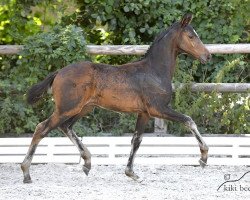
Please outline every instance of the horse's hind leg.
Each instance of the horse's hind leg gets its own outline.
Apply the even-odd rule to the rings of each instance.
[[[78,149],[81,155],[81,156],[84,160],[83,171],[87,176],[91,168],[91,155],[89,151],[85,145],[79,139],[75,133],[71,128],[60,127],[60,128],[64,133],[64,134],[68,136],[69,138],[74,144]]]
[[[125,174],[135,180],[138,180],[139,178],[140,177],[136,175],[133,170],[133,167],[135,155],[137,151],[138,150],[142,140],[142,135],[144,131],[145,127],[149,120],[149,115],[146,113],[142,113],[138,115],[135,132],[132,139],[131,143],[132,145],[130,154],[126,169],[125,170]]]
[[[85,145],[79,139],[76,134],[72,129],[73,126],[76,121],[84,115],[85,115],[91,111],[92,111],[92,107],[86,107],[88,108],[84,108],[81,113],[71,118],[61,125],[60,128],[64,133],[65,135],[69,137],[69,138],[78,149],[81,155],[81,156],[84,160],[83,171],[87,176],[91,168],[91,154]]]
[[[50,131],[58,126],[59,122],[59,118],[57,117],[53,114],[51,117],[46,120],[42,122],[37,125],[29,148],[25,158],[24,157],[24,161],[21,164],[21,168],[23,172],[24,178],[23,182],[26,183],[31,183],[31,179],[30,175],[29,170],[31,163],[33,157],[37,147],[39,143]]]

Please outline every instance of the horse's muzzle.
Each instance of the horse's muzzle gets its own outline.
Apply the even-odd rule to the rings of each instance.
[[[212,56],[209,52],[208,54],[202,54],[200,57],[200,62],[203,64],[205,64],[211,60]]]

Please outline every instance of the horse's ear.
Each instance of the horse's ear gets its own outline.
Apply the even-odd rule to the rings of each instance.
[[[184,15],[180,23],[181,23],[181,26],[182,28],[188,25],[189,23],[190,25],[190,21],[191,22],[193,17],[191,13],[188,13]]]

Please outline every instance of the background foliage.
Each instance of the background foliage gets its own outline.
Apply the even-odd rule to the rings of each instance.
[[[249,43],[250,9],[249,2],[245,0],[199,0],[195,1],[187,0],[97,0],[78,0],[74,1],[50,0],[9,0],[4,0],[0,5],[0,44],[25,44],[25,48],[20,56],[0,56],[0,63],[1,68],[0,75],[0,130],[0,134],[32,132],[36,124],[46,118],[52,111],[52,102],[49,95],[33,108],[25,104],[25,92],[29,86],[44,78],[50,72],[81,59],[91,59],[85,54],[85,43],[100,44],[150,44],[158,33],[175,21],[180,19],[183,13],[190,12],[194,14],[194,19],[192,23],[204,43]],[[172,107],[179,111],[190,115],[197,123],[203,133],[250,133],[249,118],[249,95],[245,94],[191,93],[188,88],[175,92],[172,103]],[[183,82],[189,83],[194,82],[249,82],[249,55],[214,55],[212,60],[209,64],[203,65],[184,55],[179,56],[179,60],[174,80],[177,84]],[[112,132],[119,135],[125,132],[133,132],[136,116],[95,109],[92,113],[74,126],[79,135],[95,135],[104,132]],[[102,62],[119,65],[139,58],[134,56],[97,56],[90,58],[96,62]],[[177,123],[168,123],[168,131],[175,134],[183,135],[186,131],[183,126]],[[153,121],[148,126],[147,131],[153,131]],[[53,131],[52,135],[59,134]]]

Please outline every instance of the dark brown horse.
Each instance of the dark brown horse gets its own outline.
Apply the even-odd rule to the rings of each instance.
[[[28,103],[32,104],[38,101],[50,86],[52,89],[55,105],[55,109],[52,115],[44,121],[38,124],[34,133],[30,147],[24,160],[21,165],[24,176],[24,183],[30,183],[31,179],[29,171],[32,159],[38,144],[52,129],[59,128],[64,132],[77,147],[85,163],[82,170],[88,175],[91,165],[91,154],[78,138],[72,128],[73,124],[80,118],[89,113],[96,106],[121,112],[133,113],[137,113],[138,115],[134,136],[131,142],[132,147],[125,173],[126,175],[136,180],[139,178],[133,171],[133,166],[134,158],[142,140],[142,134],[146,125],[151,117],[161,118],[182,123],[190,129],[198,141],[201,153],[200,165],[204,167],[207,161],[208,147],[202,138],[195,123],[190,117],[177,112],[173,110],[168,106],[171,99],[172,91],[171,82],[175,69],[177,55],[181,52],[185,52],[205,63],[210,59],[211,55],[199,38],[195,31],[189,24],[192,19],[192,15],[188,14],[183,17],[181,21],[175,23],[168,29],[158,35],[145,56],[139,61],[119,66],[115,66],[86,62],[82,62],[70,65],[49,75],[46,79],[32,87],[28,93]]]

